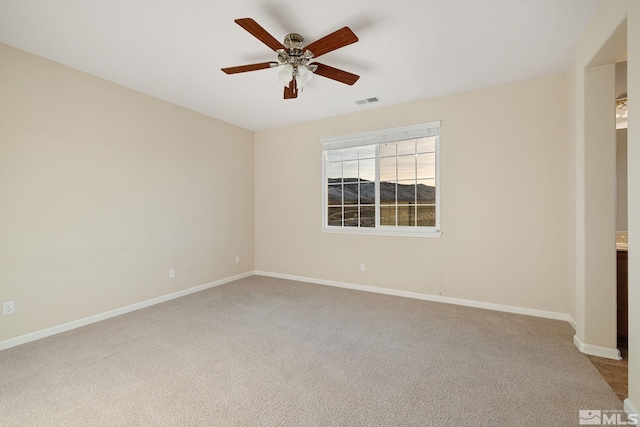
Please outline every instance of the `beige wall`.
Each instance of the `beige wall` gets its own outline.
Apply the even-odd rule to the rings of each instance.
[[[0,317],[0,341],[24,334],[253,270],[253,202],[253,133],[153,98],[10,47],[0,44],[0,293],[2,301],[15,300],[15,315]],[[177,278],[168,279],[168,269],[176,268]],[[235,255],[241,255],[241,264],[235,264]]]
[[[568,74],[528,81],[435,99],[377,109],[355,114],[257,133],[255,150],[256,204],[256,270],[373,286],[565,313],[568,309],[567,292],[567,208]],[[442,119],[441,136],[441,238],[321,234],[321,138],[356,133]],[[366,263],[366,272],[359,272],[360,262]]]
[[[584,185],[585,177],[594,173],[595,162],[591,162],[588,152],[590,124],[586,119],[590,113],[585,98],[590,89],[585,78],[588,68],[614,63],[622,59],[626,52],[628,64],[628,78],[627,85],[630,102],[628,136],[628,182],[633,183],[640,182],[640,111],[633,109],[633,99],[640,99],[640,3],[635,0],[604,0],[601,7],[577,45],[576,58],[576,184],[576,280],[577,334],[590,341],[603,341],[609,338],[594,333],[593,329],[601,320],[601,316],[610,316],[610,309],[602,306],[598,301],[599,286],[610,286],[606,284],[590,283],[590,276],[584,273],[588,268],[585,262],[586,258],[597,259],[602,246],[589,246],[589,241],[603,233],[599,227],[585,223],[590,203],[600,195],[587,191]],[[627,409],[639,409],[640,397],[640,311],[634,308],[640,306],[640,252],[634,250],[640,235],[640,187],[631,184],[628,188],[629,273],[629,398],[625,403]],[[615,126],[612,119],[611,127]]]
[[[616,229],[615,182],[615,172],[616,136],[614,112],[615,108],[615,63],[586,68],[585,73],[585,149],[585,164],[584,187],[586,196],[584,205],[585,227],[588,231],[585,235],[585,303],[584,308],[586,313],[600,312],[597,317],[587,315],[583,317],[584,331],[578,330],[578,337],[585,343],[615,350],[617,346],[616,321],[616,259],[615,236]]]

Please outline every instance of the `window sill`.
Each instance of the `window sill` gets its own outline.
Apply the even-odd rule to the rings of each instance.
[[[337,228],[321,227],[321,233],[338,234],[374,235],[392,236],[413,237],[440,238],[443,232],[434,230],[424,231],[413,231],[409,229],[393,230],[370,229],[366,228]]]

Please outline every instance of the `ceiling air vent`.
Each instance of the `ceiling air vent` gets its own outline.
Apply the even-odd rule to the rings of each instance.
[[[381,100],[377,97],[373,97],[371,98],[365,99],[356,101],[356,104],[361,105],[377,102],[378,102]]]

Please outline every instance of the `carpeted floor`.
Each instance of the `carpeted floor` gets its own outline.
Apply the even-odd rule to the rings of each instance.
[[[579,353],[572,343],[573,329],[564,322],[256,276],[0,352],[0,424],[7,426],[365,426],[578,426],[578,410],[621,410],[623,405],[585,355]]]

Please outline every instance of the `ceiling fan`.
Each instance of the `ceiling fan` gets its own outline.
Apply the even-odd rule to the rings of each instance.
[[[324,54],[358,41],[357,36],[346,26],[306,46],[303,45],[304,40],[301,35],[294,33],[287,34],[284,39],[284,44],[278,41],[256,22],[250,18],[235,19],[235,22],[255,37],[277,53],[277,62],[273,61],[225,68],[221,70],[227,74],[233,74],[277,67],[282,67],[279,74],[279,81],[285,85],[284,92],[284,100],[298,97],[298,90],[316,74],[345,84],[352,85],[358,80],[360,76],[326,65],[311,61]]]

